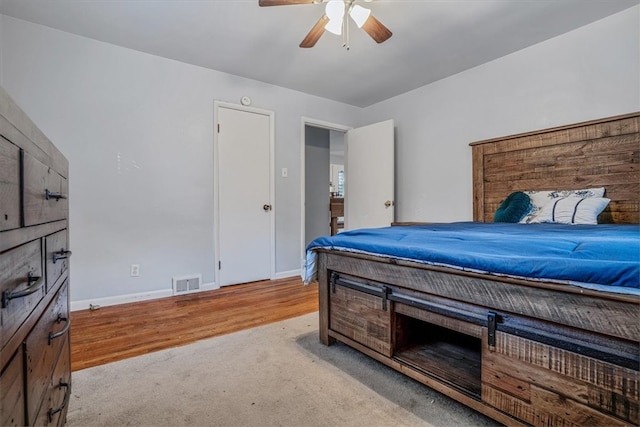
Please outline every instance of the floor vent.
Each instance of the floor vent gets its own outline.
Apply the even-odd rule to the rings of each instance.
[[[202,277],[201,275],[190,275],[192,276],[174,277],[172,278],[173,290],[173,295],[185,294],[199,291],[201,287]]]

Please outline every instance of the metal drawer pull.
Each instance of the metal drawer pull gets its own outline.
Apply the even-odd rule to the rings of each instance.
[[[52,192],[47,189],[45,189],[45,198],[46,200],[53,199],[59,200],[62,199],[67,199],[67,196],[63,195],[64,194]]]
[[[57,408],[50,408],[48,412],[48,419],[50,424],[53,420],[53,417],[60,412],[68,405],[71,393],[70,384],[62,381],[62,378],[58,384],[58,388],[66,387],[65,396],[62,405]]]
[[[52,256],[53,263],[55,264],[57,260],[66,259],[72,255],[72,251],[62,248],[60,251],[54,252]]]
[[[2,291],[2,308],[6,308],[8,305],[10,300],[25,297],[32,294],[36,292],[43,286],[44,282],[44,278],[39,276],[33,276],[30,271],[27,276],[27,280],[28,286],[25,290],[21,291]]]
[[[69,330],[71,323],[69,318],[68,317],[64,317],[60,314],[58,314],[58,316],[56,320],[56,324],[57,323],[65,322],[66,323],[64,328],[58,332],[56,333],[50,332],[48,336],[48,344],[51,345],[54,339],[58,338],[66,334]]]

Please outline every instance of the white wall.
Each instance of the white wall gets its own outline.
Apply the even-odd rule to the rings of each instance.
[[[597,22],[483,65],[369,107],[363,112],[367,123],[394,117],[396,128],[396,219],[403,221],[451,221],[472,219],[472,187],[470,142],[636,111],[640,110],[640,23],[640,5]]]
[[[298,272],[300,265],[300,146],[301,116],[348,125],[357,125],[361,109],[298,92],[114,46],[3,16],[0,38],[4,59],[2,70],[4,88],[70,161],[70,246],[73,250],[71,300],[89,302],[95,299],[133,294],[162,296],[170,291],[172,277],[201,272],[205,283],[214,281],[213,180],[213,100],[238,103],[242,95],[251,96],[255,107],[275,111],[276,171],[288,167],[288,179],[276,174],[276,273]],[[140,263],[140,278],[128,277],[131,263]]]

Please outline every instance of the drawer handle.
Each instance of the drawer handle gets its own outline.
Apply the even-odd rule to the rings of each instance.
[[[55,264],[58,260],[65,259],[72,255],[72,251],[62,248],[60,251],[54,252],[52,256],[53,263]]]
[[[58,389],[63,387],[66,388],[65,395],[62,405],[56,408],[50,408],[48,412],[48,419],[50,424],[53,420],[53,417],[60,412],[68,405],[70,397],[71,391],[70,384],[65,382],[61,379],[58,385]]]
[[[58,314],[58,316],[56,320],[56,324],[57,323],[65,322],[65,326],[63,329],[56,333],[50,332],[48,336],[48,344],[51,345],[54,339],[58,338],[66,334],[69,330],[71,323],[69,318],[68,317],[64,317],[60,314]]]
[[[39,276],[33,276],[30,271],[27,276],[27,280],[28,286],[25,290],[21,291],[2,291],[2,308],[6,308],[8,305],[10,300],[25,297],[32,294],[36,292],[43,286],[44,282],[44,278]]]
[[[59,200],[62,199],[67,199],[67,196],[60,193],[58,193],[52,192],[47,189],[45,189],[45,198],[46,200],[53,199]]]

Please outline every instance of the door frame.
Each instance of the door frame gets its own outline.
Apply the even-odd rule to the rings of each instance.
[[[300,246],[301,262],[301,272],[304,271],[305,255],[305,251],[306,247],[305,242],[305,227],[306,213],[305,209],[306,201],[306,179],[305,156],[306,141],[305,140],[305,129],[307,125],[320,128],[342,132],[346,134],[350,130],[354,128],[351,126],[343,125],[315,119],[303,116],[301,119],[301,152],[300,157],[301,161],[300,165],[301,175],[301,202],[300,206],[301,212]]]
[[[275,204],[275,114],[273,111],[250,107],[222,101],[214,100],[213,155],[213,162],[214,172],[213,176],[214,220],[213,234],[214,244],[214,275],[216,284],[220,287],[220,270],[218,267],[220,260],[220,246],[219,231],[220,227],[219,194],[218,187],[219,183],[218,128],[219,108],[225,108],[232,109],[240,111],[264,115],[269,117],[269,158],[269,203],[272,207],[270,214],[270,240],[269,244],[270,250],[270,279],[275,279],[275,216],[277,208]]]

